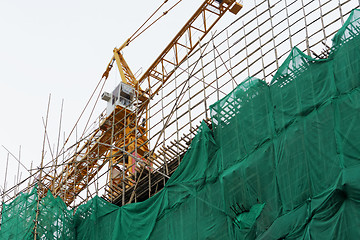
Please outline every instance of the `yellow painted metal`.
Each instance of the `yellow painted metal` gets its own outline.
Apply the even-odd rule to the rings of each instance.
[[[215,0],[206,0],[193,15],[154,62],[140,78],[137,83],[139,84],[143,83],[147,77],[160,82],[158,86],[149,86],[148,91],[150,97],[158,93],[162,86],[171,76],[179,65],[186,60],[186,58],[191,52],[207,34],[220,19],[236,2],[235,0],[227,0],[218,5],[217,5]],[[193,30],[198,29],[201,34],[195,42],[192,42],[191,33]],[[164,66],[169,63],[174,67],[170,71],[166,71]],[[180,42],[185,37],[188,43],[191,43],[189,47]],[[175,58],[172,57],[168,58],[167,57],[170,52],[175,52]],[[201,28],[196,27],[195,24],[201,22],[203,24]],[[216,17],[212,20],[208,16]],[[196,21],[201,18],[202,18],[202,21]]]
[[[199,8],[144,74],[137,80],[120,52],[131,42],[130,38],[119,48],[115,48],[111,59],[103,75],[105,80],[116,61],[122,81],[134,87],[136,102],[136,109],[132,111],[124,107],[117,106],[112,114],[102,119],[100,125],[84,144],[80,146],[74,155],[67,163],[61,173],[54,177],[46,176],[42,179],[47,188],[51,189],[54,196],[60,196],[67,205],[71,204],[78,195],[96,175],[101,168],[109,162],[111,168],[107,192],[109,199],[113,199],[123,191],[122,184],[129,188],[132,184],[137,165],[134,158],[143,159],[144,164],[152,167],[154,156],[147,156],[149,152],[148,143],[148,105],[150,100],[161,88],[179,66],[225,13],[229,8],[235,14],[243,7],[234,0],[224,0],[219,4],[214,0],[205,0]],[[145,123],[142,127],[138,116],[146,115]],[[121,166],[127,157],[126,172],[122,172]],[[194,32],[202,33],[196,39],[192,38]],[[142,82],[147,84],[145,92],[141,88]],[[164,68],[167,63],[172,66],[170,71]],[[182,38],[186,38],[187,45],[181,42]],[[203,24],[199,27],[195,26],[195,22]],[[176,54],[169,58],[169,52]],[[209,16],[214,18],[211,22]]]
[[[236,2],[230,9],[229,11],[234,14],[236,14],[242,9],[243,5],[239,3]]]
[[[120,54],[122,54],[115,50],[114,48],[114,57],[116,61],[118,67],[122,82],[127,83],[127,79],[126,79],[124,71],[122,61],[121,63]]]

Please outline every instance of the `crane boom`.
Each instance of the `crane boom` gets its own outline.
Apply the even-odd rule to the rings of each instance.
[[[114,49],[114,53],[103,75],[106,80],[115,62],[116,62],[123,83],[122,87],[131,86],[134,91],[135,99],[135,110],[131,110],[128,105],[114,105],[112,112],[101,120],[98,128],[82,144],[74,154],[66,163],[64,169],[55,176],[45,175],[42,180],[45,186],[51,190],[54,196],[60,196],[69,206],[96,174],[106,163],[110,162],[110,174],[108,186],[109,199],[113,199],[120,188],[120,182],[126,181],[125,187],[131,186],[132,177],[127,176],[134,173],[136,164],[139,158],[147,160],[142,163],[151,168],[152,164],[156,164],[156,156],[149,156],[148,139],[147,107],[149,102],[171,76],[179,65],[186,60],[186,58],[212,28],[228,10],[235,14],[243,7],[234,0],[205,0],[189,20],[143,75],[137,80],[120,51],[129,44],[130,38],[119,48]],[[125,162],[126,157],[126,174],[122,173],[123,169],[118,165],[121,159]],[[142,125],[137,117],[146,114],[146,120]],[[109,95],[107,101],[111,101],[115,95]]]
[[[235,14],[240,10],[242,6],[234,0],[222,1],[221,4],[216,5],[214,0],[206,0],[193,15],[153,63],[141,77],[138,82],[140,85],[147,79],[149,83],[153,79],[158,81],[158,85],[152,93],[149,87],[148,93],[150,96],[156,94],[164,83],[169,79],[179,65],[186,60],[187,57],[212,28],[229,9]],[[200,27],[194,25],[199,22],[203,23]],[[195,33],[200,33],[200,35],[196,37]],[[169,64],[168,68],[164,67]]]

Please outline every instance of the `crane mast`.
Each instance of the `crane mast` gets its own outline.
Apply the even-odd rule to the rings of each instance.
[[[106,190],[108,200],[114,200],[124,188],[134,185],[134,175],[137,170],[137,165],[144,167],[149,171],[155,171],[159,165],[156,160],[156,155],[149,149],[148,103],[167,81],[192,51],[227,11],[237,14],[243,6],[234,0],[205,0],[189,20],[143,75],[137,80],[126,62],[121,52],[133,39],[128,39],[122,46],[113,50],[113,55],[102,77],[107,79],[112,68],[116,62],[122,81],[112,93],[104,93],[101,98],[108,102],[107,112],[100,120],[99,127],[84,141],[79,144],[76,152],[66,163],[65,167],[55,176],[45,175],[42,180],[46,190],[50,189],[54,196],[60,196],[69,206],[79,194],[96,175],[101,168],[108,164],[110,173]]]

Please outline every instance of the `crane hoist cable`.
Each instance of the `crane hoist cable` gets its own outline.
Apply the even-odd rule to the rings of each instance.
[[[136,161],[141,159],[151,166],[156,163],[157,157],[154,153],[156,147],[151,149],[149,145],[148,125],[141,126],[140,121],[142,116],[148,119],[148,103],[160,90],[175,71],[169,71],[164,67],[168,63],[172,64],[175,69],[186,60],[191,52],[219,20],[228,10],[236,15],[243,6],[235,0],[205,0],[192,16],[149,68],[140,78],[136,79],[120,51],[176,6],[181,0],[177,1],[168,11],[164,12],[161,17],[154,19],[156,14],[168,0],[164,2],[132,36],[119,48],[113,49],[113,55],[102,77],[106,80],[115,62],[120,73],[121,79],[119,91],[124,87],[125,94],[130,88],[135,96],[134,110],[128,108],[126,104],[111,101],[112,93],[105,93],[103,100],[107,101],[108,105],[106,118],[101,119],[98,130],[80,145],[76,145],[76,153],[69,159],[69,163],[58,175],[53,177],[49,175],[44,181],[48,181],[47,187],[52,191],[54,196],[61,196],[65,203],[69,206],[105,164],[109,163],[110,172],[106,186],[107,190],[105,198],[112,200],[120,192],[112,189],[129,178],[124,175],[126,170],[129,176],[136,176]],[[121,175],[117,173],[116,166],[121,161],[126,168]],[[202,33],[198,40],[190,38],[198,32]],[[176,100],[174,109],[184,96],[180,93],[180,97]],[[139,85],[144,81],[148,81],[143,84],[146,89],[142,90]],[[209,15],[215,17],[213,21],[207,21]],[[165,126],[169,124],[171,116],[168,115]],[[198,23],[202,23],[200,28],[193,25]],[[181,41],[185,35],[186,44]],[[186,85],[185,83],[181,92],[185,91]],[[185,54],[180,54],[185,49]],[[158,143],[160,138],[158,138],[155,147]],[[220,4],[212,4],[216,1]],[[112,169],[116,175],[112,175]],[[138,131],[142,134],[137,136]],[[117,149],[114,154],[113,148]],[[128,100],[132,100],[131,95]]]
[[[129,39],[128,44],[134,40],[138,37],[144,32],[157,22],[159,20],[163,17],[170,11],[179,4],[182,0],[180,0],[175,4],[167,10],[163,12],[164,13],[152,22],[152,23],[139,33],[137,35],[137,33],[158,11],[168,0],[165,0],[163,4],[150,16],[142,26],[138,28],[135,32]]]

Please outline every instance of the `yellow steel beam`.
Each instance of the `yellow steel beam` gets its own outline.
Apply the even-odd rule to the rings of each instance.
[[[234,9],[233,12],[236,13],[241,9],[242,5],[235,2],[235,0],[225,0],[220,4],[216,5],[215,0],[206,0],[199,8],[179,32],[148,69],[141,77],[138,81],[138,84],[143,83],[145,79],[152,78],[162,83],[154,90],[149,89],[149,94],[150,98],[158,92],[161,88],[161,87],[170,77],[173,74],[174,70],[166,71],[164,62],[170,62],[174,66],[179,66],[206,35],[225,13],[228,9]],[[198,39],[192,38],[191,29],[196,30],[201,33]],[[179,41],[185,37],[190,45],[189,47]],[[194,26],[194,24],[201,22],[203,27]],[[170,52],[175,53],[170,58],[168,56]],[[211,19],[212,16],[216,19]],[[209,19],[207,15],[211,16]],[[203,21],[196,21],[200,19]],[[149,86],[150,89],[153,86]]]
[[[181,64],[191,52],[219,20],[228,9],[235,14],[243,7],[234,0],[223,0],[222,3],[217,5],[214,0],[205,0],[204,2],[175,37],[138,81],[135,78],[131,70],[122,55],[121,50],[129,44],[130,38],[119,48],[114,48],[114,54],[105,71],[103,77],[107,78],[113,66],[114,62],[116,62],[123,82],[130,84],[136,89],[136,97],[142,102],[137,106],[137,113],[141,116],[145,111],[147,117],[147,106],[150,100],[160,89],[173,73],[175,68]],[[68,206],[71,204],[76,196],[85,188],[87,183],[95,176],[97,171],[107,163],[105,159],[114,158],[114,160],[119,157],[108,155],[111,151],[109,146],[115,145],[120,148],[125,148],[127,152],[134,149],[138,146],[142,146],[140,152],[145,152],[149,151],[147,144],[147,138],[146,136],[130,141],[134,139],[134,131],[139,128],[139,119],[135,119],[134,113],[124,108],[115,108],[115,113],[106,118],[103,123],[109,122],[114,123],[114,131],[104,130],[101,125],[98,130],[86,141],[68,162],[63,171],[50,180],[50,188],[55,196],[61,196]],[[147,96],[144,96],[144,91],[141,90],[140,85],[147,79],[148,86]],[[197,39],[192,38],[193,35],[192,30],[201,33],[201,36]],[[179,41],[187,34],[186,38],[189,46]],[[195,27],[194,23],[201,19],[202,27]],[[164,69],[166,62],[172,66],[171,70]],[[172,51],[176,54],[171,58],[167,55]],[[148,133],[147,121],[146,126],[142,131]],[[214,17],[214,20],[208,20],[208,15]],[[127,128],[125,134],[119,129]],[[135,126],[130,126],[129,122],[133,122]],[[118,141],[125,137],[126,141]],[[150,82],[155,82],[151,87]],[[181,49],[184,53],[181,55]],[[116,134],[111,137],[114,132]],[[149,81],[153,79],[156,81]]]

